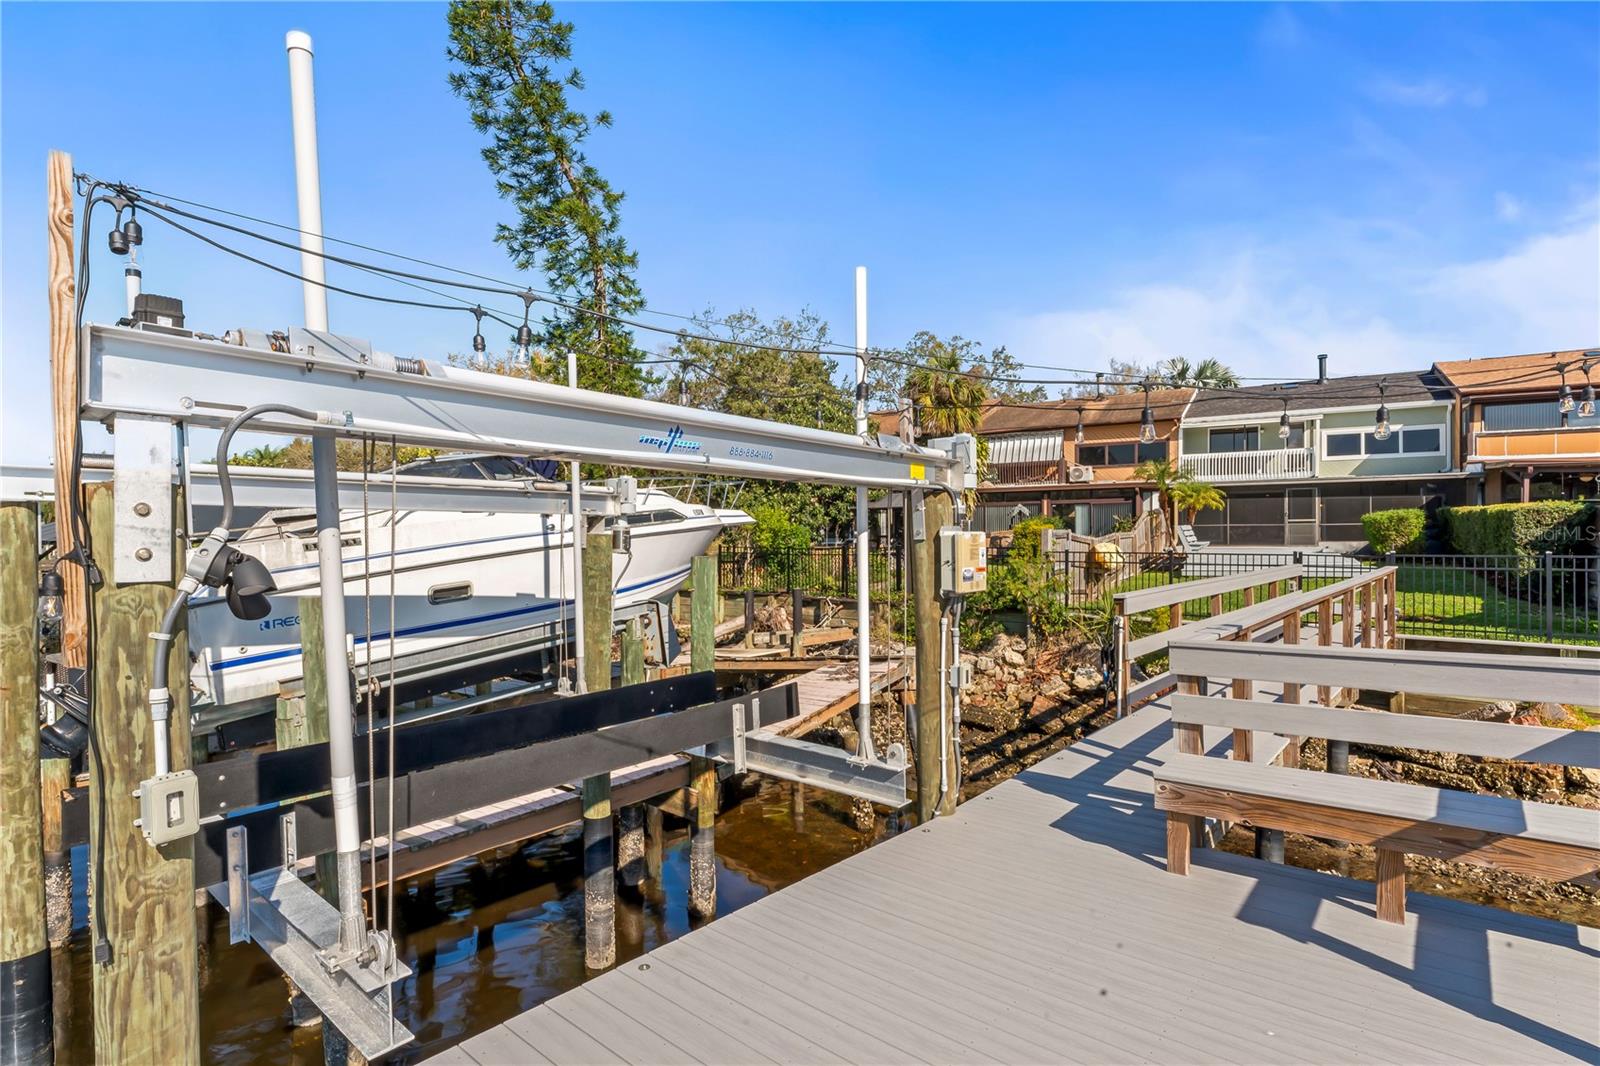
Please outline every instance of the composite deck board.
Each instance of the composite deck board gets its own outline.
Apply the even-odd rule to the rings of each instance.
[[[1600,932],[1412,892],[1403,927],[1375,920],[1372,884],[1201,849],[1188,878],[1166,873],[1164,819],[1152,806],[1152,775],[1172,751],[1164,700],[1107,727],[962,806],[954,816],[883,842],[527,1012],[503,1026],[553,1063],[662,1061],[664,1044],[703,1061],[1002,1062],[1519,1062],[1600,1061]],[[515,1045],[489,1032],[453,1049],[480,1063],[506,1062]],[[1205,749],[1226,752],[1228,732],[1207,727]],[[637,1036],[641,1029],[660,1037],[652,1052]]]

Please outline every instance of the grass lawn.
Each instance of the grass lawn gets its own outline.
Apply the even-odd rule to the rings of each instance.
[[[1401,565],[1396,579],[1401,633],[1442,636],[1479,636],[1492,639],[1545,641],[1543,604],[1509,595],[1484,576],[1467,568]],[[1600,611],[1583,608],[1581,600],[1558,600],[1553,616],[1553,640],[1568,643],[1600,643]],[[1101,598],[1101,609],[1106,609],[1114,593],[1175,584],[1170,573],[1153,571],[1130,576]],[[1169,619],[1164,608],[1134,618],[1134,631],[1137,636],[1165,627]],[[1211,604],[1207,597],[1184,602],[1183,619],[1190,622],[1211,616]],[[1245,606],[1243,590],[1226,593],[1220,602],[1223,613]],[[1335,582],[1332,578],[1307,581],[1304,587],[1310,589]]]

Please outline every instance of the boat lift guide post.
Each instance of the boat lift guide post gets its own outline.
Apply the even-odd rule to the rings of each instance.
[[[711,474],[916,490],[947,496],[954,505],[976,476],[971,437],[950,438],[938,447],[917,447],[886,436],[875,440],[495,375],[424,360],[396,360],[363,341],[319,331],[292,329],[287,352],[241,342],[263,335],[239,331],[229,341],[117,326],[89,325],[84,328],[81,417],[125,426],[224,427],[248,406],[239,399],[304,409],[312,419],[269,410],[250,423],[251,430],[307,433],[330,454],[337,437],[384,437],[403,443]],[[338,994],[377,1006],[376,997],[402,968],[389,951],[352,950],[340,921],[331,936],[320,909],[332,910],[319,896],[303,894],[270,872],[252,875],[243,893],[253,925],[277,929],[279,938],[313,943],[332,978],[312,996],[330,1017],[351,1013],[322,1000]],[[744,767],[888,802],[904,802],[904,767],[851,758],[862,783],[854,791],[838,764],[841,752],[786,738],[746,737]],[[113,479],[171,477],[172,464],[184,457],[169,446],[165,448],[117,448]],[[172,517],[163,531],[125,514],[120,496],[113,546],[118,556],[144,557],[139,548],[173,537]],[[339,1028],[370,1056],[384,1052],[379,1027],[344,1019]],[[330,618],[329,672],[345,679],[343,633]],[[336,501],[336,476],[325,461],[313,471],[320,499]],[[173,576],[155,552],[146,580],[171,581]],[[355,807],[336,806],[358,842]],[[928,765],[920,777],[927,789],[938,772]],[[862,614],[858,639],[865,643],[870,617]],[[898,793],[882,787],[884,775],[900,781]],[[944,683],[931,661],[925,674]],[[400,1043],[410,1036],[395,1026]]]

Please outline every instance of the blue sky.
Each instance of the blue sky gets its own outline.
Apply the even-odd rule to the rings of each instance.
[[[1326,350],[1336,372],[1424,366],[1436,359],[1595,345],[1600,332],[1600,5],[964,5],[562,5],[588,85],[579,106],[611,109],[617,123],[591,140],[590,157],[626,196],[623,222],[651,308],[674,313],[749,307],[766,316],[815,308],[843,341],[852,335],[852,267],[871,268],[871,342],[891,346],[923,328],[1006,344],[1028,363],[1094,369],[1110,358],[1219,357],[1246,375],[1305,375]],[[448,94],[441,4],[9,4],[0,7],[0,257],[4,462],[44,462],[48,452],[43,186],[46,149],[68,148],[78,169],[288,222],[295,218],[283,32],[300,27],[315,37],[325,228],[330,233],[501,275],[509,265],[490,237],[509,209],[497,199],[461,102]],[[287,326],[300,320],[299,284],[233,263],[152,222],[142,250],[147,291],[183,296],[193,327]],[[467,345],[470,317],[387,309],[334,295],[332,325],[400,354],[437,354]],[[120,314],[120,265],[97,232],[90,318]]]

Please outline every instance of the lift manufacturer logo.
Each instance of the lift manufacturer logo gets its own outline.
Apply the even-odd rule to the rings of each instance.
[[[673,426],[664,436],[647,434],[639,436],[639,443],[655,447],[664,453],[670,453],[676,450],[695,452],[701,450],[702,446],[701,442],[684,440],[682,426]]]

